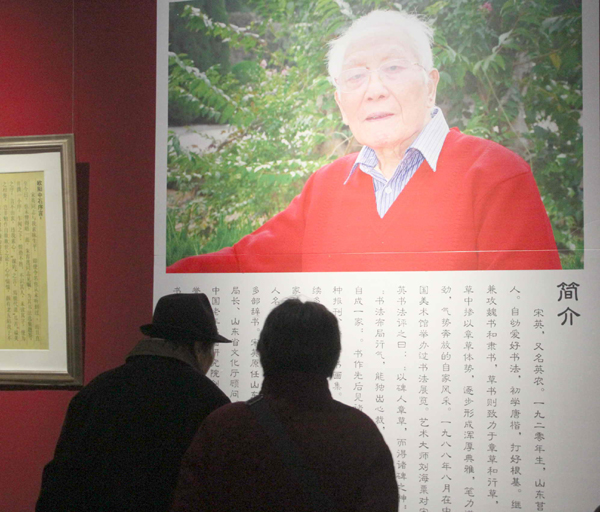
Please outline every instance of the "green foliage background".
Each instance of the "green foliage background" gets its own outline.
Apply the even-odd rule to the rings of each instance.
[[[283,209],[301,189],[308,176],[324,164],[356,149],[350,132],[343,125],[333,98],[333,88],[327,79],[325,56],[328,42],[354,19],[375,9],[403,10],[424,15],[435,28],[434,60],[441,76],[438,99],[450,126],[458,126],[461,131],[500,142],[530,163],[551,221],[564,268],[583,268],[583,135],[580,120],[582,111],[581,2],[577,0],[237,0],[235,3],[214,2],[212,15],[207,9],[211,2],[188,2],[189,5],[171,4],[171,25],[174,29],[169,61],[169,111],[171,120],[180,124],[192,120],[230,125],[227,140],[215,143],[218,150],[199,153],[182,149],[176,136],[170,131],[168,149],[167,265],[185,256],[205,253],[230,245]],[[252,21],[242,28],[231,21],[236,16]],[[184,48],[208,48],[199,57]],[[214,4],[229,8],[229,13]]]

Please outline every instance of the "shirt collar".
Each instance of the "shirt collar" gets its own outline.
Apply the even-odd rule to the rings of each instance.
[[[319,375],[301,372],[283,372],[265,376],[262,385],[261,394],[277,399],[288,399],[298,404],[316,404],[331,401],[332,397],[329,388],[327,378],[323,375]]]
[[[414,149],[419,151],[427,161],[434,172],[436,171],[438,159],[444,142],[449,130],[449,128],[442,111],[439,107],[435,107],[431,114],[432,118],[423,129],[407,150]],[[362,164],[374,169],[378,164],[377,156],[374,150],[367,146],[363,146],[344,183],[345,185],[354,173],[357,167]]]
[[[127,356],[127,358],[139,356],[153,356],[166,357],[176,359],[186,363],[200,372],[200,368],[197,361],[189,348],[162,339],[154,338],[142,339],[131,351]]]

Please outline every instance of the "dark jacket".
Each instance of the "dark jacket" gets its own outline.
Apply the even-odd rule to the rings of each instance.
[[[40,496],[36,508],[37,512],[86,511],[161,511],[168,510],[179,469],[181,458],[202,421],[215,409],[230,402],[224,393],[209,379],[201,373],[191,353],[174,349],[172,345],[161,340],[143,340],[132,352],[124,365],[99,375],[75,396],[70,404],[53,459],[44,469]]]
[[[375,424],[364,413],[332,399],[326,378],[299,373],[264,378],[262,391],[272,409],[278,416],[307,463],[316,473],[323,489],[336,504],[338,512],[362,511],[375,512],[398,512],[398,492],[391,453]],[[281,512],[307,512],[311,510],[303,496],[302,490],[245,403],[240,402],[226,406],[211,414],[200,428],[184,458],[172,508],[174,512],[208,511]]]

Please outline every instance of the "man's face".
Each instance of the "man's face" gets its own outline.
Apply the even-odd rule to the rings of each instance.
[[[341,111],[344,121],[349,127],[357,141],[376,150],[396,150],[400,156],[409,147],[428,121],[431,109],[435,103],[435,97],[439,74],[435,69],[427,73],[417,63],[417,58],[398,36],[385,34],[377,36],[366,35],[349,46],[344,59],[342,71],[364,67],[373,72],[361,87],[347,92],[336,90],[335,99]],[[396,60],[402,60],[409,64],[399,81],[388,80],[376,71],[383,65]]]

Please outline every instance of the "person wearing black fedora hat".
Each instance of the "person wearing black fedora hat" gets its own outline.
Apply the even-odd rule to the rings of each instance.
[[[204,418],[221,406],[230,403],[229,399],[206,375],[214,359],[214,344],[230,341],[219,334],[211,305],[205,294],[170,294],[161,298],[156,305],[152,323],[139,327],[148,338],[139,342],[127,357],[124,365],[99,375],[78,393],[70,403],[53,459],[44,469],[41,490],[36,507],[36,512],[83,511],[165,511],[169,509],[182,457]]]

